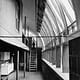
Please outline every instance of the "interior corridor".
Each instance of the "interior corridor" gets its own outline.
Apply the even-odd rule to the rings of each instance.
[[[80,0],[0,0],[0,80],[80,80]]]

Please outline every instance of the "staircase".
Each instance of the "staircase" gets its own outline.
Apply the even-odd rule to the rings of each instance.
[[[30,54],[29,67],[29,71],[32,72],[36,72],[37,70],[37,54],[36,49],[32,50],[31,50]]]

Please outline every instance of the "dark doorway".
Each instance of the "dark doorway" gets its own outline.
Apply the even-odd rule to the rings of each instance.
[[[69,58],[70,72],[70,80],[80,80],[80,37],[78,38],[77,38],[73,40],[69,41]]]

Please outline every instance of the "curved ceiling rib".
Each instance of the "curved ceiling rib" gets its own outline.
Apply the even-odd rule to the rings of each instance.
[[[50,29],[51,31],[50,27],[49,22],[48,22],[46,17],[44,15],[43,22],[45,23],[50,35],[51,36],[52,36],[51,32]]]
[[[58,23],[62,29],[63,30],[64,29],[61,22],[59,18],[56,14],[54,10],[52,8],[53,6],[55,8],[59,16],[61,17],[60,12],[60,11],[56,2],[54,1],[56,0],[51,0],[51,1],[53,5],[51,8],[50,4],[51,3],[47,3],[48,8],[51,10],[52,14],[54,14],[56,17],[56,19]],[[56,5],[56,6],[55,7],[55,5]]]
[[[52,11],[56,17],[60,22],[62,25],[63,30],[64,29],[63,22],[61,18],[60,11],[59,9],[59,13],[57,12],[55,7],[53,5],[51,1],[52,0],[47,0],[47,4],[48,6]],[[58,6],[58,5],[57,4],[57,6]]]
[[[69,4],[70,6],[69,8],[71,12],[70,12],[67,10],[67,7],[65,7],[65,4],[61,3],[61,5],[67,17],[67,16],[70,22],[70,24],[67,24],[69,25],[74,22],[77,19],[75,17],[74,9],[71,7],[71,5]],[[68,2],[69,3],[69,2]],[[72,16],[73,15],[73,16]]]
[[[54,36],[56,35],[52,35],[54,34],[52,32],[53,32],[51,28],[51,26],[49,22],[47,20],[45,16],[44,20],[47,26],[48,30],[50,30],[51,34],[52,33],[50,38],[49,36],[48,39],[49,37],[49,42],[48,43],[52,40],[53,40],[52,36]]]
[[[40,33],[42,38],[43,38],[45,46],[47,42],[47,39],[46,39],[42,37],[42,34],[43,36],[45,35],[44,31],[41,31],[41,33]],[[44,35],[43,35],[44,34]]]
[[[71,1],[72,0],[68,0],[68,1],[72,8],[73,10],[73,5]]]
[[[44,13],[45,19],[43,20],[45,20],[48,26],[48,29],[50,30],[51,36],[55,35],[53,33],[53,29],[52,27],[51,29],[52,25],[50,25],[50,23],[46,15]]]
[[[56,17],[57,23],[61,26],[58,28],[62,29],[60,31],[64,30],[63,29],[62,25],[60,21],[56,15]],[[51,13],[55,15],[53,11],[52,13],[52,10],[48,4],[48,6],[49,8]],[[49,17],[48,13],[47,16]]]
[[[47,32],[48,35],[46,36],[50,36],[51,36],[49,31],[47,27],[47,25],[43,20],[43,23],[42,24]],[[48,41],[51,40],[47,37]]]
[[[48,41],[47,42],[47,43],[51,40],[50,37],[51,36],[49,31],[49,35],[45,37]],[[46,23],[46,25],[47,25],[47,24]]]
[[[56,38],[56,35],[54,29],[53,31],[53,27],[48,15],[45,13],[44,15],[46,16],[50,24],[52,30],[51,30],[53,33],[54,38],[53,36],[52,39],[52,40]]]
[[[47,21],[45,17],[45,15],[43,21],[46,26],[47,30],[49,31],[49,35],[52,36],[51,32],[49,26],[50,28],[50,26]]]
[[[39,35],[41,40],[43,44],[43,48],[45,51],[45,44],[43,38],[42,38],[40,33],[37,34]]]
[[[54,14],[50,8],[47,8],[46,14],[49,15],[52,18],[52,21],[53,21],[57,29],[57,34],[59,32],[60,33],[60,30],[56,20],[58,23]],[[51,12],[49,13],[49,12]],[[51,14],[50,14],[51,13]]]
[[[54,0],[47,0],[46,4],[51,8],[54,13],[55,11],[55,13],[59,18],[60,20],[60,12],[58,7],[57,4],[52,2]],[[56,4],[56,6],[53,5]],[[54,2],[56,2],[55,0]],[[56,8],[56,9],[55,10],[55,8]]]
[[[63,9],[59,0],[56,0],[56,2],[59,8],[61,17],[64,25],[64,28],[67,27],[67,22],[65,16]]]
[[[41,36],[48,36],[47,31],[46,32],[45,28],[43,28],[43,25],[40,32],[40,34],[42,30],[44,33],[45,34]]]
[[[64,5],[62,3],[62,7],[69,20],[71,24],[72,22],[73,24],[73,21],[71,17],[67,11]]]
[[[48,25],[48,29],[50,29],[51,35],[52,36],[48,38],[52,39],[48,42],[51,42],[54,38],[54,36],[56,36],[54,31],[52,27],[52,24],[46,13],[44,14],[45,18],[45,22],[46,21]]]
[[[60,16],[60,14],[57,15],[55,12],[52,8],[53,6],[52,6],[49,3],[47,3],[47,7],[48,9],[50,11],[52,15],[55,16],[58,24],[60,25],[60,27],[62,30],[65,28],[62,26],[62,21],[59,16]],[[59,12],[58,13],[59,13]]]
[[[46,16],[50,24],[52,33],[53,33],[53,36],[57,36],[56,35],[52,26],[52,24],[50,20],[48,15],[45,13],[44,15]]]
[[[43,34],[44,37],[49,35],[47,33],[46,31],[46,29],[45,31],[42,27],[41,30],[42,31],[43,31],[44,36]],[[46,38],[47,43],[48,41],[48,39]],[[41,33],[41,32],[40,31],[40,33]]]
[[[40,33],[40,34],[44,35],[42,37],[45,43],[45,46],[47,44],[49,40],[45,31],[43,27]]]
[[[50,36],[48,29],[47,30],[46,26],[44,22],[42,24],[43,28],[46,32],[47,36]]]
[[[53,30],[50,29],[51,27],[50,23],[46,20],[45,15],[43,20],[45,21],[45,22],[47,26],[48,30],[50,30],[50,32]],[[56,34],[57,34],[55,30],[53,31],[55,35],[53,35],[51,36],[56,36]],[[50,37],[49,42],[54,38]],[[48,23],[49,23],[49,24],[48,25]]]
[[[56,10],[60,17],[59,7],[58,9],[58,7],[55,1],[56,0],[50,0],[54,8],[56,8]],[[49,6],[48,2],[47,5]]]
[[[53,19],[52,18],[52,17],[49,13],[46,7],[45,13],[48,15],[53,26],[53,28],[55,32],[56,35],[58,35],[58,31],[59,32],[55,24]]]

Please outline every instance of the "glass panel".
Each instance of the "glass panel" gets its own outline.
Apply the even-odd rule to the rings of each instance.
[[[75,20],[75,16],[74,11],[72,7],[69,2],[69,0],[60,0],[60,1],[65,7],[67,11],[71,17],[74,22]]]

